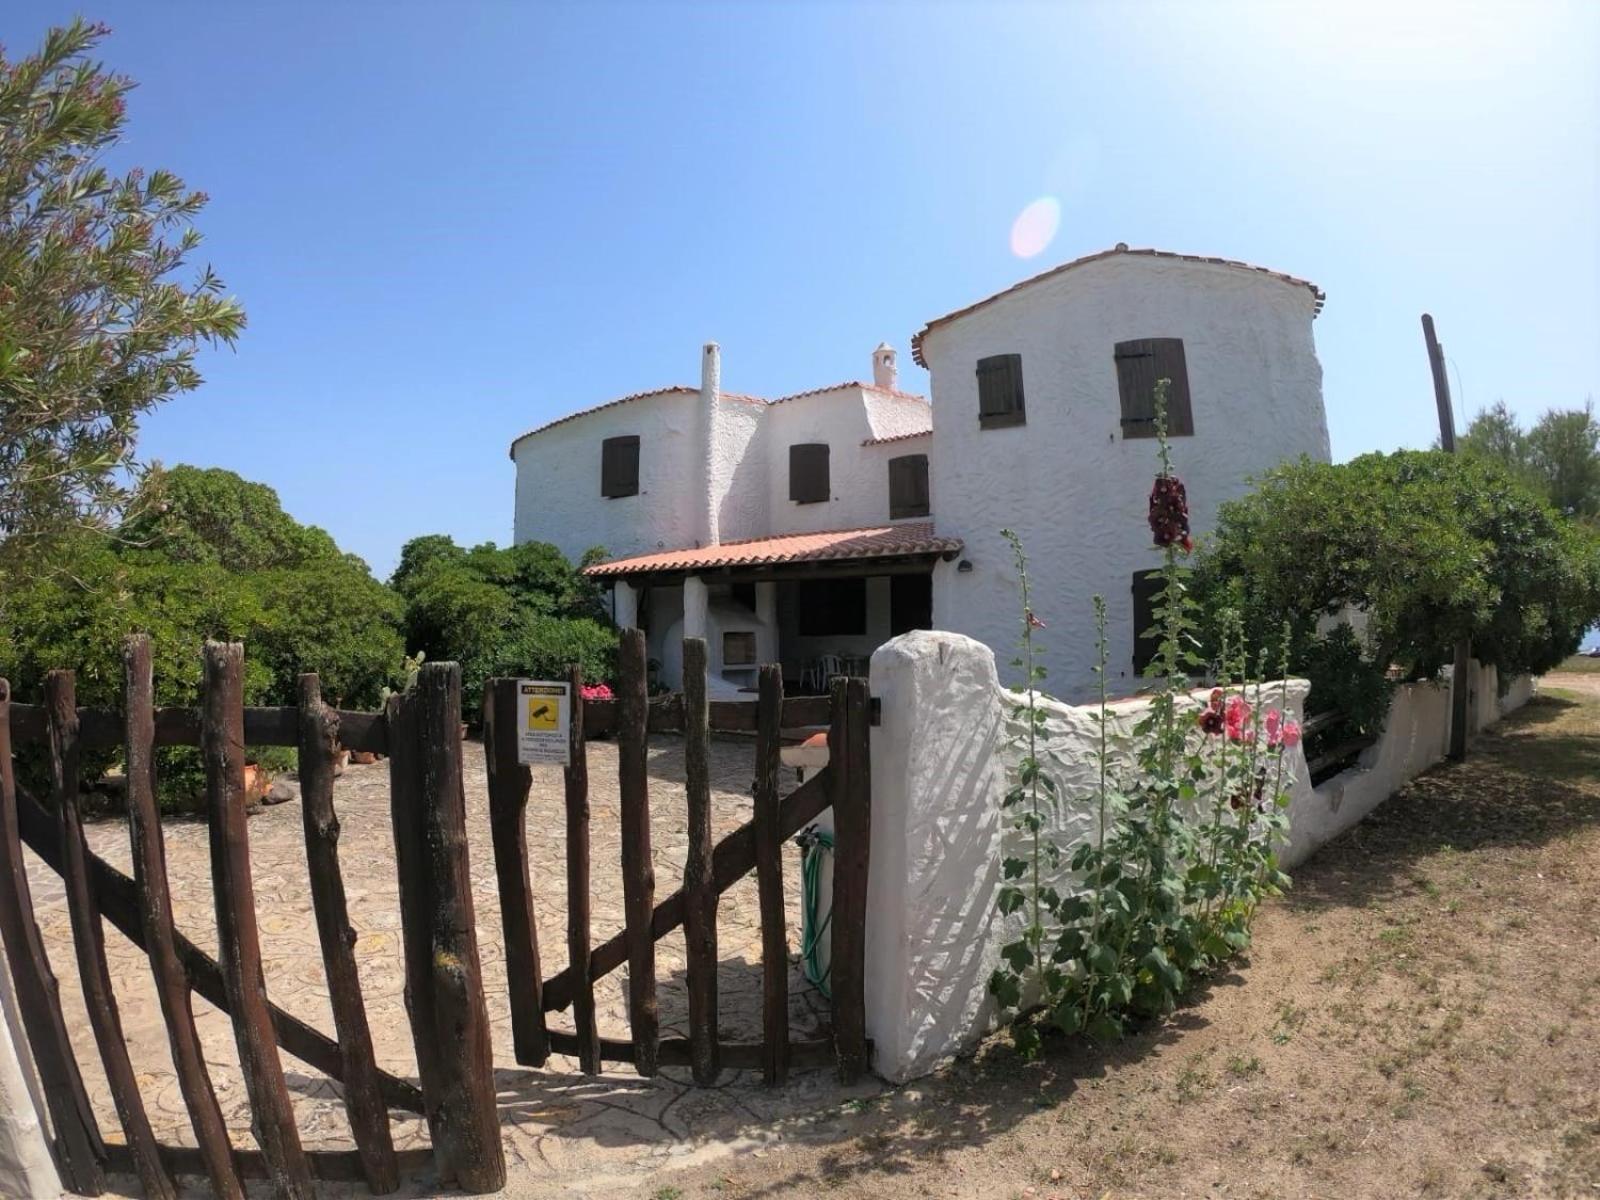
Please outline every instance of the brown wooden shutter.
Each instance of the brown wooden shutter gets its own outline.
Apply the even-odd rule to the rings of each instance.
[[[790,500],[801,504],[825,502],[831,499],[829,472],[829,446],[825,442],[790,445]]]
[[[890,459],[889,465],[890,519],[928,516],[930,509],[928,478],[928,463],[926,455],[908,455]]]
[[[1025,414],[1021,361],[1020,354],[1006,354],[982,358],[977,365],[980,427],[985,429],[1025,424]]]
[[[1174,337],[1128,341],[1116,344],[1114,353],[1120,394],[1122,431],[1125,438],[1156,437],[1154,394],[1157,380],[1169,379],[1167,403],[1167,427],[1169,436],[1192,436],[1194,428],[1183,341]]]
[[[1154,629],[1155,621],[1154,609],[1156,597],[1162,586],[1161,573],[1157,570],[1134,572],[1132,579],[1133,627],[1134,642],[1133,663],[1135,674],[1142,675],[1159,651],[1161,639],[1159,632]]]
[[[637,495],[639,491],[639,472],[640,438],[636,435],[606,438],[602,444],[602,497],[613,498]]]

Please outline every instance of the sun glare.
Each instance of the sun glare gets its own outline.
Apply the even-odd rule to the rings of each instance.
[[[1058,230],[1060,221],[1060,203],[1055,197],[1046,196],[1029,203],[1017,216],[1011,229],[1010,244],[1013,254],[1022,259],[1032,258],[1043,252],[1052,242]]]

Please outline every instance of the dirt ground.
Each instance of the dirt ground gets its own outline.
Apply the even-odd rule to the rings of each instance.
[[[685,1200],[702,1197],[1026,1197],[1457,1198],[1600,1197],[1600,674],[1547,676],[1539,698],[1474,744],[1470,760],[1429,772],[1300,870],[1292,893],[1264,909],[1253,953],[1173,1017],[1110,1049],[1057,1043],[1036,1063],[1022,1064],[998,1037],[978,1056],[925,1081],[801,1119],[746,1129],[737,1153],[657,1175],[641,1188],[581,1190],[589,1196]]]

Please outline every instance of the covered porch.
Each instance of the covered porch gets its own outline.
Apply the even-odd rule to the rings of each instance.
[[[673,692],[682,688],[682,639],[699,636],[707,641],[712,695],[726,699],[754,693],[761,663],[781,662],[788,695],[822,694],[833,674],[864,674],[871,652],[894,635],[933,625],[931,577],[938,562],[955,558],[963,547],[960,539],[938,536],[929,522],[791,535],[635,556],[593,565],[585,573],[612,584],[613,616],[618,626],[645,630],[654,683]]]

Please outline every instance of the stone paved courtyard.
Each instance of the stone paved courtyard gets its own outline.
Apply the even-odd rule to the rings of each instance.
[[[691,1087],[687,1069],[666,1068],[656,1080],[639,1079],[626,1064],[609,1065],[604,1077],[586,1078],[562,1055],[535,1071],[513,1061],[501,926],[494,880],[482,746],[466,744],[466,791],[480,951],[493,1034],[504,1139],[515,1195],[611,1187],[713,1140],[735,1137],[741,1128],[816,1109],[875,1090],[870,1082],[843,1091],[829,1071],[799,1072],[782,1090],[766,1089],[753,1072],[726,1072],[715,1088]],[[380,1067],[414,1079],[415,1060],[403,1003],[403,969],[386,763],[350,767],[337,784],[335,800],[343,830],[340,851],[366,1004]],[[266,808],[248,822],[257,904],[270,999],[331,1035],[333,1030],[306,874],[298,801]],[[193,1145],[146,958],[115,930],[108,930],[107,944],[124,1026],[156,1132],[162,1142]],[[527,825],[543,970],[547,978],[565,966],[565,823],[560,769],[535,768]],[[757,897],[752,874],[724,894],[719,912],[720,1015],[723,1040],[759,1041],[760,942]],[[82,1007],[60,878],[30,854],[30,873],[40,925],[62,988],[68,1022],[104,1132],[122,1137]],[[590,745],[594,927],[595,946],[623,926],[615,743],[602,741]],[[652,831],[658,900],[681,881],[686,851],[682,740],[663,736],[650,747]],[[175,819],[166,824],[166,845],[177,926],[209,952],[216,950],[206,825]],[[310,1149],[348,1148],[353,1144],[336,1084],[286,1053],[283,1058],[304,1142]],[[214,1083],[237,1146],[254,1146],[230,1021],[196,996],[196,1016]],[[753,742],[729,737],[712,742],[713,836],[719,839],[750,818]],[[658,942],[658,982],[663,1037],[688,1033],[682,931]],[[791,974],[791,1031],[795,1038],[817,1036],[828,1006],[794,964]],[[625,965],[596,985],[601,1034],[626,1039]],[[131,874],[127,827],[118,819],[91,824],[88,835],[94,852]],[[799,948],[799,855],[791,843],[784,858],[791,958]],[[422,1118],[394,1113],[396,1148],[427,1145]],[[571,1029],[570,1011],[550,1015],[553,1027]]]

